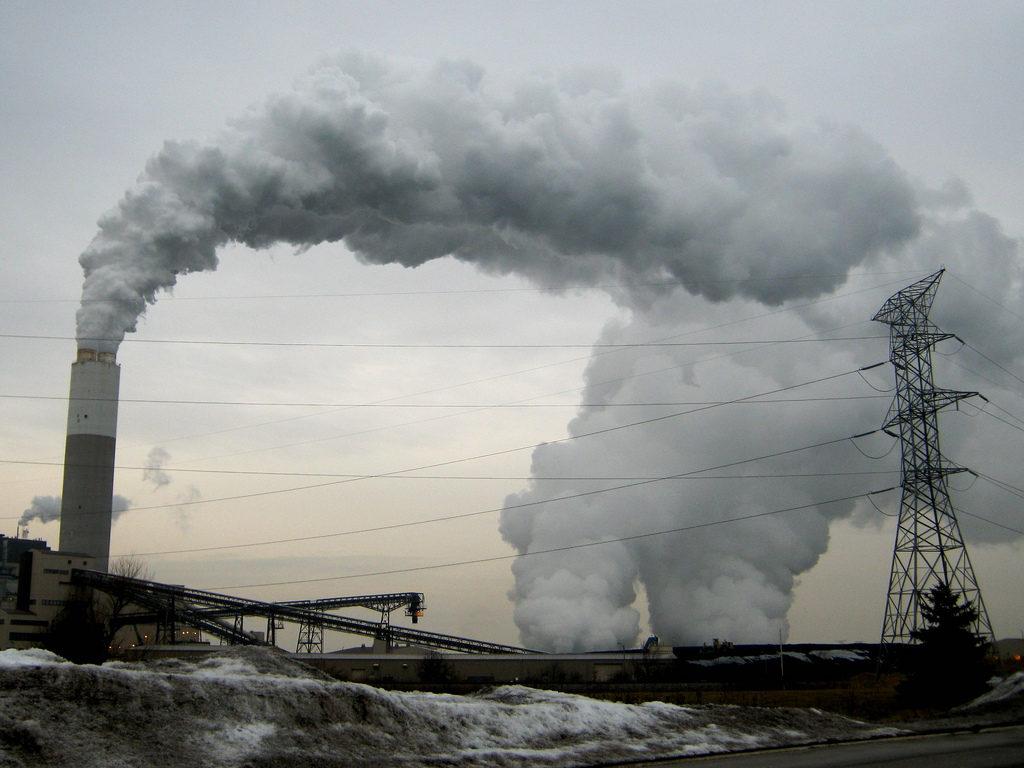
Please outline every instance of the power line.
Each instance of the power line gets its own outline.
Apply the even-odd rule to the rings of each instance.
[[[1024,384],[1024,379],[1008,369],[958,336],[955,336],[963,345],[980,356],[992,365],[1014,379],[1019,383]]]
[[[556,362],[445,386],[408,394],[400,395],[366,404],[368,406],[384,406],[403,399],[428,395],[533,372],[560,365],[570,364],[588,358],[574,358]],[[229,432],[255,428],[311,418],[325,414],[305,414],[298,416],[294,416],[251,424],[163,439],[156,442],[161,444]],[[236,455],[261,451],[272,450],[345,437],[385,429],[449,417],[441,416],[428,419],[353,433],[310,441],[253,449],[226,455]],[[673,366],[624,377],[598,382],[600,384],[610,384],[694,365],[745,353],[750,350],[745,350],[739,353],[732,352],[698,361],[690,362],[680,366]],[[777,314],[799,308],[799,307],[776,310],[749,318],[730,321],[707,329],[691,331],[681,335],[687,336]],[[580,387],[528,398],[515,404],[527,403],[540,397],[553,396],[578,391]],[[825,330],[826,333],[862,324],[858,322]],[[617,353],[622,350],[606,350],[595,353],[592,357]],[[839,296],[813,301],[801,306],[807,306],[833,300]],[[356,406],[339,405],[331,407],[339,410]],[[146,402],[143,400],[133,400],[123,399],[119,402]],[[667,338],[680,338],[676,336]]]
[[[1024,535],[1024,530],[1011,527],[997,522],[985,517],[959,509],[958,512],[960,513],[984,522],[996,527],[1018,534]]]
[[[510,372],[445,386],[410,394],[401,395],[381,400],[374,403],[383,405],[407,398],[428,395],[528,373],[556,366],[577,362],[586,358],[575,358],[563,361]],[[231,456],[293,447],[332,440],[413,424],[419,424],[460,415],[455,413],[394,425],[389,425],[345,434],[266,447],[255,448],[223,455]],[[165,443],[235,431],[245,430],[316,417],[325,414],[305,414],[280,419],[210,431],[185,435],[154,442]],[[614,379],[607,379],[600,382],[591,382],[591,386],[598,384],[606,385],[653,375],[703,363],[747,353],[751,349],[745,349],[739,352],[731,352],[679,365],[644,372]],[[570,391],[579,391],[580,387],[533,397],[517,402],[522,403],[530,402],[541,397],[563,394]],[[591,358],[603,355],[616,354],[622,350],[615,349],[595,352]],[[761,316],[771,315],[783,310],[778,310]],[[732,321],[719,327],[743,321]],[[861,323],[849,324],[856,325]]]
[[[1002,412],[1020,424],[1024,424],[1024,419],[1023,419],[1010,411],[1002,407],[988,398],[985,398],[986,403],[991,406]]]
[[[784,339],[759,339],[734,341],[668,342],[664,341],[625,343],[547,343],[543,344],[505,343],[478,344],[428,343],[366,343],[344,342],[287,342],[191,339],[160,339],[129,337],[123,339],[96,337],[81,337],[48,335],[0,333],[0,338],[51,341],[76,341],[80,343],[186,345],[236,346],[243,347],[367,349],[466,349],[470,350],[485,349],[629,349],[794,344],[846,341],[885,340],[883,336],[872,336]]]
[[[1024,428],[1019,425],[992,413],[986,409],[978,409],[980,413],[1004,424],[1009,427],[1018,431],[1024,432]],[[1020,419],[1012,414],[1008,414],[1015,420],[1020,421]],[[1000,407],[999,410],[1009,413]]]
[[[258,407],[286,407],[351,409],[368,408],[419,409],[471,409],[592,408],[612,409],[618,408],[667,407],[707,405],[718,405],[725,401],[662,401],[607,403],[568,402],[564,403],[543,403],[525,402],[472,404],[468,403],[399,403],[388,401],[338,403],[322,402],[252,401],[202,400],[140,398],[119,398],[77,397],[76,400],[91,402],[116,402],[123,404],[184,405],[212,405]],[[853,395],[801,398],[786,398],[752,401],[744,404],[759,405],[765,404],[888,399],[885,395]],[[0,394],[0,399],[21,399],[67,402],[68,396],[12,394]]]
[[[250,547],[300,542],[391,530],[472,517],[588,497],[652,484],[665,481],[690,477],[708,472],[721,470],[804,451],[813,450],[870,435],[880,430],[874,430],[856,435],[844,437],[746,459],[729,462],[706,468],[654,478],[641,480],[607,488],[584,491],[578,493],[465,513],[461,513],[426,519],[323,534],[208,547],[144,553],[138,555],[150,556],[246,548]]]
[[[560,444],[660,422],[762,397],[768,396],[832,380],[871,369],[886,364],[881,362],[836,374],[730,400],[702,406],[592,431],[534,444],[499,450],[473,456],[432,463],[427,465],[357,478],[349,478],[286,488],[208,499],[189,500],[175,504],[157,505],[130,508],[124,512],[158,508],[170,508],[277,495],[333,486],[370,478],[385,477],[395,474],[412,472],[500,456],[527,450],[532,450],[544,445]],[[872,434],[875,430],[854,437]]]
[[[666,338],[671,339],[702,333],[805,308],[833,301],[884,287],[888,284],[873,286],[844,294],[822,298],[796,305],[781,308],[745,318],[740,318],[702,329],[698,329]],[[410,394],[388,398],[378,402],[385,403],[410,397],[421,396],[537,371],[552,367],[574,363],[588,358],[575,358],[496,375]],[[314,417],[323,414],[305,414],[271,421],[202,433],[198,433],[160,440],[155,442],[164,443],[246,429],[250,429]],[[618,379],[609,380],[599,383],[608,384],[670,370],[732,356],[737,353],[733,352],[679,366],[674,366],[656,371],[650,371]],[[317,441],[306,441],[306,443],[295,443],[284,446],[272,446],[268,448],[254,449],[243,453],[289,447]],[[589,359],[602,355],[615,354],[623,350],[611,349],[594,352]],[[863,321],[829,329],[822,333],[827,333],[862,324]],[[578,391],[579,387],[574,389],[552,394],[562,394],[566,391]],[[743,350],[742,354],[750,350]]]
[[[1020,498],[1024,498],[1024,489],[1018,487],[995,478],[989,475],[971,470],[967,470],[972,474],[1009,493]]]
[[[523,558],[569,551],[686,532],[776,515],[784,513],[829,505],[885,493],[896,489],[900,486],[894,486],[884,489],[791,507],[684,526],[664,530],[551,548],[529,552],[428,565],[415,567],[337,576],[251,584],[209,587],[210,590],[221,590],[279,586],[382,576],[441,569],[476,564]]]
[[[1024,316],[1021,315],[1011,310],[995,299],[973,286],[969,284],[961,278],[954,274],[950,273],[950,277],[966,287],[975,292],[996,306],[1002,309],[1019,320],[1024,320]]]
[[[304,300],[322,298],[370,298],[407,296],[462,295],[504,293],[545,293],[551,289],[531,286],[494,288],[415,290],[296,294],[270,294],[184,297],[168,294],[158,297],[160,303],[238,300],[270,300],[293,299]],[[701,279],[702,284],[734,284],[828,280],[849,277],[845,272],[836,274],[814,275],[801,274],[782,277],[754,277],[727,279]],[[63,298],[8,298],[0,300],[0,304],[25,304],[72,303],[85,305],[108,303],[107,299]],[[658,287],[679,287],[679,280],[672,279],[662,281],[630,282],[615,284],[597,284],[589,287],[594,290],[607,290],[627,288]],[[886,271],[860,274],[860,278],[895,275],[910,275],[915,273],[908,271]]]
[[[589,433],[547,442],[555,443],[601,433],[668,419],[726,405],[738,405],[758,398],[763,397],[808,385],[818,383],[849,374],[855,372],[862,372],[885,364],[878,363],[838,375],[815,380],[734,400],[719,401],[703,404],[703,407],[695,407],[690,410],[668,414],[637,422],[610,428],[593,433]],[[418,424],[448,418],[454,415],[461,415],[457,413],[423,419],[398,425],[390,425],[321,438],[309,439],[281,445],[250,449],[226,455],[235,456],[250,453],[281,449],[326,442],[344,437],[349,437],[411,424]],[[310,417],[306,415],[277,421],[266,422],[262,424],[245,427],[237,427],[203,434],[217,434],[228,431],[250,428],[254,426],[261,426]],[[486,458],[520,450],[530,449],[537,446],[525,446],[523,447],[484,455],[479,458]],[[640,375],[647,375],[655,372],[648,372],[625,378],[634,378]],[[663,370],[674,370],[676,367]],[[608,380],[600,383],[610,383]]]
[[[615,476],[611,475],[591,476],[572,475],[560,476],[514,475],[430,475],[405,473],[381,475],[372,473],[304,472],[183,468],[167,466],[115,465],[117,471],[157,471],[168,473],[271,477],[316,477],[350,479],[451,480],[509,481],[513,480],[550,481],[588,481],[673,479],[651,476]],[[746,474],[692,479],[751,479],[847,476],[885,474],[890,472],[861,472],[785,473],[756,475]],[[7,460],[0,459],[0,464],[12,464],[34,466],[65,466],[64,462],[47,461]],[[158,507],[133,508],[127,511],[179,506],[176,504],[169,504]],[[75,464],[77,469],[92,469],[93,465]],[[866,458],[880,458],[865,454]]]

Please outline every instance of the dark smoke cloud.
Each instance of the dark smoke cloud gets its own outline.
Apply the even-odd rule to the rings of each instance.
[[[321,66],[289,93],[278,95],[240,119],[215,143],[167,142],[115,210],[101,218],[99,233],[80,258],[86,276],[77,334],[113,350],[160,291],[171,288],[180,274],[217,268],[217,247],[233,241],[260,248],[287,242],[300,248],[338,240],[367,262],[415,265],[449,255],[493,272],[522,274],[550,288],[612,280],[642,282],[674,280],[691,292],[718,300],[740,293],[772,305],[839,285],[850,268],[906,241],[919,230],[913,193],[902,172],[875,143],[853,127],[823,125],[811,130],[789,127],[774,105],[729,94],[673,88],[641,93],[627,92],[594,78],[578,77],[568,84],[538,79],[502,86],[471,64],[444,62],[428,68],[400,68],[379,60],[354,58]],[[747,280],[766,275],[805,275],[825,276],[813,283]],[[651,299],[638,290],[618,298],[638,305]]]

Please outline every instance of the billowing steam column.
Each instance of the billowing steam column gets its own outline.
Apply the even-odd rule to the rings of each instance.
[[[108,565],[112,519],[113,482],[120,370],[113,352],[98,352],[92,349],[79,349],[77,360],[72,366],[64,470],[59,548],[64,551],[87,554],[96,558],[96,569],[106,570]]]

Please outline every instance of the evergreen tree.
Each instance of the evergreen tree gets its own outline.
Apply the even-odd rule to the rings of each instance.
[[[920,609],[926,626],[913,631],[910,636],[919,643],[915,650],[911,673],[901,690],[913,703],[946,708],[965,701],[983,692],[989,671],[986,661],[987,641],[977,635],[974,629],[979,616],[978,610],[968,602],[961,602],[961,596],[953,591],[947,583],[939,583],[932,587],[922,599]]]

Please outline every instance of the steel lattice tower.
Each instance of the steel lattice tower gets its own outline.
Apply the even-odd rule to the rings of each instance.
[[[934,388],[930,350],[939,342],[954,336],[941,331],[927,318],[944,270],[940,270],[891,296],[872,319],[890,325],[890,359],[895,369],[896,393],[882,430],[901,441],[901,483],[902,493],[881,642],[885,645],[912,641],[911,632],[922,627],[920,600],[935,584],[944,583],[979,612],[974,630],[980,637],[995,640],[984,604],[949,496],[948,476],[966,470],[945,460],[939,450],[938,411],[978,393]]]

